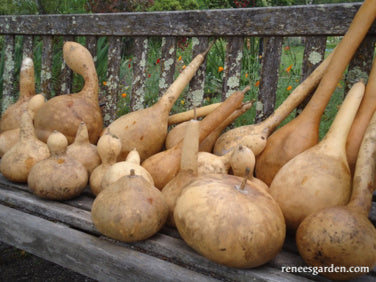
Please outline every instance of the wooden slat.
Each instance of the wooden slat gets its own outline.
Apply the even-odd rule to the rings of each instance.
[[[58,93],[55,94],[57,95],[64,94],[68,94],[72,93],[72,88],[73,72],[68,66],[65,62],[63,59],[60,75],[59,77],[60,87],[60,92]],[[72,36],[64,36],[64,42],[70,41],[74,41],[74,37]]]
[[[264,38],[263,45],[262,65],[260,77],[259,93],[258,95],[256,109],[255,123],[261,122],[273,112],[275,107],[276,95],[279,73],[279,69],[281,57],[283,38],[281,37],[270,37]]]
[[[14,86],[15,72],[14,52],[15,48],[15,36],[11,35],[6,35],[4,38],[4,42],[5,46],[4,51],[4,60],[3,83],[3,90],[1,102],[1,114],[7,109],[9,105],[15,102],[16,98]]]
[[[117,106],[118,98],[120,94],[120,79],[119,81],[120,74],[121,52],[121,37],[109,37],[108,60],[107,81],[104,99],[105,104],[103,108],[103,115],[104,125],[107,126],[115,120],[117,116]]]
[[[203,275],[163,260],[126,248],[122,248],[107,241],[79,231],[69,228],[64,225],[51,222],[47,220],[23,213],[19,211],[0,205],[0,225],[7,228],[0,228],[0,237],[3,242],[10,244],[34,254],[87,276],[100,281],[195,281],[217,281],[209,276]],[[9,222],[9,218],[13,219]]]
[[[204,95],[204,91],[206,72],[206,68],[207,56],[205,60],[199,68],[189,84],[189,89],[187,97],[187,108],[193,108],[193,106],[198,106],[202,105]],[[200,53],[204,52],[208,48],[209,42],[209,37],[193,37],[192,40],[192,59]]]
[[[33,58],[33,36],[29,35],[25,35],[24,37],[23,35],[23,46],[22,50],[23,58],[27,57],[32,58]]]
[[[176,41],[176,37],[163,37],[161,47],[161,67],[159,83],[159,98],[163,95],[174,80],[175,69],[176,61],[176,50],[177,46]]]
[[[319,36],[315,37],[305,37],[305,48],[304,50],[302,64],[301,81],[304,81],[324,59],[326,44],[327,36]],[[304,99],[302,103],[298,106],[296,111],[296,115],[298,115],[306,105],[310,99],[314,91]]]
[[[241,37],[233,37],[227,38],[226,47],[226,53],[224,65],[222,87],[222,100],[224,100],[231,95],[231,94],[239,89],[240,82],[241,64],[243,53],[243,49],[244,39]]]
[[[52,48],[53,41],[53,37],[51,36],[43,36],[43,41],[41,69],[41,75],[40,73],[41,79],[41,92],[44,93],[46,98],[49,99],[51,98],[52,80],[52,63],[53,55],[52,57],[53,47]]]
[[[135,53],[134,51],[133,67],[133,71],[132,90],[130,108],[131,106],[132,111],[138,110],[143,108],[144,99],[144,95],[146,87],[145,83],[146,77],[146,63],[148,51],[148,38],[144,37],[135,37],[134,47]]]
[[[376,36],[367,36],[363,41],[357,50],[349,64],[348,71],[346,75],[346,79],[345,94],[348,92],[352,85],[362,78],[366,81],[371,70],[372,66],[373,58],[375,48]]]
[[[309,5],[295,6],[234,9],[184,11],[149,13],[127,13],[72,15],[44,15],[0,16],[0,30],[6,34],[25,34],[90,35],[147,36],[272,36],[276,34],[283,36],[336,35],[345,33],[361,3],[348,3],[346,4]],[[371,32],[376,33],[376,27],[372,26]]]

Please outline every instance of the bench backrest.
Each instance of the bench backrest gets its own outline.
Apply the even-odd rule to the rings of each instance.
[[[3,40],[3,50],[1,60],[3,68],[3,76],[0,80],[2,111],[17,97],[17,76],[20,63],[15,61],[15,51],[22,52],[22,56],[32,56],[35,64],[40,64],[40,90],[49,98],[56,86],[51,75],[57,38],[64,40],[83,40],[96,59],[99,41],[105,37],[108,44],[107,67],[105,71],[106,83],[105,88],[101,81],[100,99],[103,104],[103,111],[106,125],[116,118],[119,98],[124,91],[122,82],[121,65],[129,63],[121,60],[124,45],[131,39],[133,43],[133,51],[130,102],[130,110],[136,110],[145,106],[145,95],[148,75],[145,64],[149,49],[148,44],[155,38],[161,40],[159,84],[151,87],[159,87],[160,96],[171,83],[176,75],[177,56],[176,50],[187,38],[192,42],[192,56],[206,49],[210,40],[217,37],[225,42],[225,54],[220,93],[222,100],[240,87],[241,64],[247,40],[254,38],[262,38],[263,44],[260,77],[257,98],[258,104],[254,122],[258,122],[271,114],[275,107],[283,40],[289,37],[298,37],[305,42],[304,58],[301,73],[302,80],[321,62],[317,60],[311,60],[312,52],[318,53],[322,58],[326,48],[327,38],[331,36],[341,36],[345,33],[361,3],[337,4],[279,7],[232,9],[166,12],[134,13],[55,15],[30,15],[0,16],[0,34]],[[374,49],[374,39],[376,28],[373,26],[349,68],[369,72],[372,64]],[[198,105],[203,102],[205,82],[210,78],[206,77],[205,63],[189,85],[186,106]],[[57,93],[72,93],[72,74],[68,67],[62,62]],[[33,57],[33,51],[37,40],[41,42],[42,54],[39,58]]]

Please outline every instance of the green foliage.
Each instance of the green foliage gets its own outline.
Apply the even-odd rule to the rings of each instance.
[[[150,7],[149,11],[167,11],[186,10],[190,10],[199,9],[199,5],[196,0],[186,0],[188,1],[180,0],[155,0],[153,5]]]

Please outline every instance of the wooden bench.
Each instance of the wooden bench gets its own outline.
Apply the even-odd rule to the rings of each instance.
[[[40,72],[35,73],[40,79],[39,90],[49,98],[55,93],[72,93],[73,73],[62,63],[58,81],[51,77],[55,49],[59,40],[83,40],[88,48],[96,57],[98,42],[104,38],[108,44],[106,86],[101,85],[100,97],[106,125],[117,117],[117,106],[123,90],[120,72],[122,63],[120,59],[127,39],[134,43],[130,107],[131,111],[145,107],[145,94],[148,90],[146,85],[147,77],[144,61],[148,54],[148,42],[154,38],[161,39],[160,76],[159,93],[163,93],[175,76],[176,51],[180,38],[192,39],[192,56],[204,50],[212,38],[219,38],[227,43],[220,94],[223,99],[240,88],[241,61],[246,40],[250,38],[262,38],[263,42],[259,89],[257,96],[258,107],[254,119],[248,123],[260,122],[275,109],[283,42],[287,38],[298,37],[305,41],[304,59],[301,74],[302,80],[320,63],[309,59],[313,51],[323,56],[328,38],[332,36],[340,36],[345,33],[361,3],[346,4],[279,7],[262,8],[143,13],[10,16],[0,16],[0,31],[4,52],[0,60],[4,76],[0,78],[1,104],[2,111],[16,99],[18,91],[17,81],[20,61],[14,56],[17,52],[25,56],[32,56],[36,44],[41,44],[42,54],[40,58],[33,57],[35,65],[40,64]],[[185,244],[175,229],[165,227],[153,237],[144,241],[130,244],[118,242],[101,235],[91,221],[90,210],[94,197],[89,188],[79,197],[72,200],[61,202],[41,200],[30,193],[26,185],[10,182],[0,175],[0,241],[26,251],[100,281],[147,281],[151,280],[166,281],[248,281],[253,280],[276,281],[303,281],[307,280],[326,281],[326,279],[308,272],[282,272],[284,266],[296,267],[305,265],[296,248],[293,238],[288,236],[283,249],[272,261],[261,267],[253,269],[235,269],[216,264],[197,254]],[[373,26],[350,64],[348,72],[369,72],[373,60],[376,27]],[[202,103],[205,96],[204,89],[207,79],[204,63],[190,84],[186,95],[188,108]],[[376,225],[376,194],[369,219]],[[374,281],[376,274],[375,270],[356,281]]]

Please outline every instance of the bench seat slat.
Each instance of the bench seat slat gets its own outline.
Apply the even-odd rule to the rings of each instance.
[[[71,269],[92,278],[102,281],[131,281],[171,281],[217,281],[210,277],[190,270],[169,262],[126,248],[122,248],[105,240],[96,237],[70,228],[64,225],[56,223],[0,205],[0,225],[8,227],[0,229],[0,236],[5,243],[14,245],[29,252],[34,253],[43,258]],[[8,217],[12,217],[12,221],[8,222]]]

